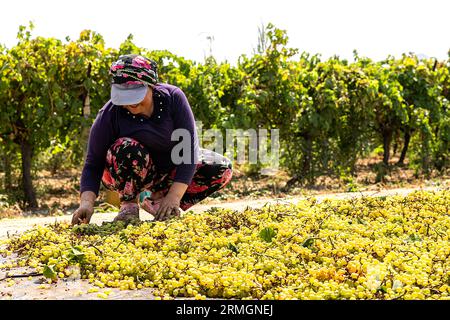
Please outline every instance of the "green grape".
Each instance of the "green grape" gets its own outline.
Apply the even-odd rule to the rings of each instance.
[[[201,214],[187,213],[179,219],[165,222],[143,222],[132,224],[105,222],[101,225],[83,225],[72,227],[63,223],[37,227],[4,241],[3,255],[17,254],[17,259],[2,265],[0,269],[9,269],[24,265],[48,274],[53,282],[70,275],[73,267],[78,267],[82,277],[95,288],[117,288],[121,290],[138,290],[151,287],[162,300],[170,297],[260,299],[448,299],[450,295],[448,271],[450,267],[450,218],[448,211],[450,192],[445,190],[439,192],[414,192],[405,197],[397,196],[384,198],[366,197],[348,200],[302,201],[296,204],[266,206],[260,209],[247,209],[242,211],[214,208]]]

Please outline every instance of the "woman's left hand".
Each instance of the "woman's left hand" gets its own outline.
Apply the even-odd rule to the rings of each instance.
[[[170,193],[170,192],[160,201],[160,206],[155,216],[155,221],[164,221],[170,218],[175,215],[175,216],[179,216],[180,214],[180,198],[176,195]]]

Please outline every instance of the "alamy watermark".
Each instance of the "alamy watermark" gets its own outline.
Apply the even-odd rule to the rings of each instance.
[[[268,129],[228,129],[224,130],[214,129],[203,130],[203,125],[201,121],[197,121],[196,124],[197,129],[193,137],[187,129],[177,129],[172,132],[171,140],[178,142],[172,150],[171,158],[174,164],[189,163],[197,163],[200,155],[208,162],[218,163],[223,161],[223,156],[238,164],[259,164],[267,168],[278,170],[279,164],[280,147],[279,140],[279,129],[270,129],[270,136]],[[201,153],[199,148],[209,150],[208,151],[203,150]],[[191,142],[194,138],[194,143]]]

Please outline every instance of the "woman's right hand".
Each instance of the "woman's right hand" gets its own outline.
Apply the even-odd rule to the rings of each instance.
[[[72,221],[72,225],[81,224],[87,224],[89,223],[94,212],[94,202],[96,197],[95,193],[94,193],[90,191],[84,191],[81,196],[81,200],[79,208],[73,213]]]
[[[72,221],[72,225],[81,224],[88,224],[94,212],[94,207],[91,205],[84,205],[82,204],[73,214]]]

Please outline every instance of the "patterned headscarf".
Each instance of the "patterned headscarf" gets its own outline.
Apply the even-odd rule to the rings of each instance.
[[[156,62],[140,55],[134,54],[120,56],[118,60],[111,65],[110,72],[112,76],[112,84],[124,84],[126,85],[139,84],[143,83],[151,86],[155,84],[159,81],[158,79],[157,66]]]

